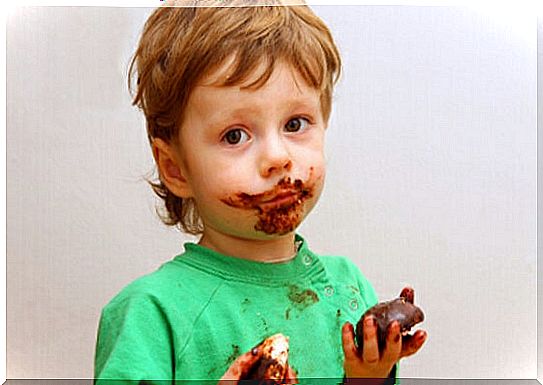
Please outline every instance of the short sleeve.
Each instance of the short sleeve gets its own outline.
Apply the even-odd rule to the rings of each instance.
[[[171,328],[166,314],[158,301],[153,296],[142,294],[114,299],[103,309],[98,328],[98,333],[96,345],[94,373],[95,379],[95,385],[153,384],[162,385],[171,384],[174,374],[174,353]]]

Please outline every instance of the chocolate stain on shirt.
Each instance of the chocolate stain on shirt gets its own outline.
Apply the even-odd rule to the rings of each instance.
[[[246,298],[241,302],[240,307],[240,311],[241,313],[245,313],[250,305],[251,303],[250,299]]]
[[[359,287],[358,289],[357,287],[353,285],[352,285],[347,286],[351,289],[352,294],[356,294],[360,293]]]
[[[287,308],[285,312],[285,319],[289,320],[290,318],[290,314],[291,308]]]
[[[289,285],[289,292],[288,297],[292,304],[297,308],[301,310],[319,301],[318,296],[316,292],[310,289],[300,290],[299,286],[293,285]]]
[[[337,309],[336,316],[336,320],[335,329],[334,333],[331,333],[331,335],[335,335],[337,336],[341,335],[341,331],[342,323],[341,316],[342,314],[340,309]],[[336,357],[338,365],[341,367],[343,366],[344,358],[342,351],[340,349],[337,356]],[[332,338],[331,343],[333,344],[337,343],[337,339]]]
[[[310,289],[301,290],[297,285],[291,285],[287,287],[289,291],[287,296],[290,301],[292,306],[286,309],[285,314],[285,318],[288,320],[291,316],[291,311],[295,309],[300,312],[301,312],[310,306],[318,302],[319,298],[316,292]]]
[[[300,179],[296,179],[292,182],[290,177],[284,177],[270,190],[263,193],[255,194],[250,194],[242,192],[221,199],[222,202],[232,207],[257,211],[258,221],[254,229],[268,234],[276,234],[283,235],[293,231],[301,222],[303,213],[303,203],[314,195],[314,183],[307,185]],[[292,194],[292,202],[285,204],[269,204],[269,200],[274,198],[278,194],[287,191]],[[310,169],[310,179],[313,172],[313,166]]]
[[[261,317],[262,324],[264,329],[264,333],[267,335],[268,332],[269,334],[269,326],[267,320],[265,318]]]
[[[231,355],[226,359],[226,365],[229,366],[230,366],[235,359],[242,354],[239,346],[237,345],[232,344],[233,351]]]

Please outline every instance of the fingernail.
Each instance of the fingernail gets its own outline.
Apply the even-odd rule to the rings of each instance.
[[[365,325],[371,327],[375,326],[375,318],[373,317],[367,317],[365,321]]]
[[[252,349],[251,352],[255,357],[258,353],[258,348],[256,347]]]

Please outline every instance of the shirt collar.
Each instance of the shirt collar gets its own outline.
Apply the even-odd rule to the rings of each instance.
[[[294,279],[299,279],[304,277],[308,277],[324,269],[318,258],[318,256],[309,250],[307,243],[301,235],[295,233],[295,242],[299,243],[298,250],[294,258],[284,263],[268,263],[249,260],[225,255],[208,248],[195,243],[189,242],[184,244],[185,252],[174,259],[176,261],[208,273],[228,279],[233,280],[271,285],[280,285],[290,282]]]

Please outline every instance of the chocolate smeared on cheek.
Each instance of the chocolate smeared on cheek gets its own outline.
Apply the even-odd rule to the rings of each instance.
[[[284,177],[272,190],[258,194],[249,194],[241,192],[221,200],[224,203],[232,207],[257,211],[258,221],[254,229],[269,234],[277,234],[282,235],[293,231],[301,222],[303,218],[303,205],[306,200],[312,198],[314,194],[315,184],[307,185],[301,180],[297,179],[292,182],[290,177]],[[283,191],[288,191],[293,194],[286,198],[285,202],[278,204],[267,201]]]

